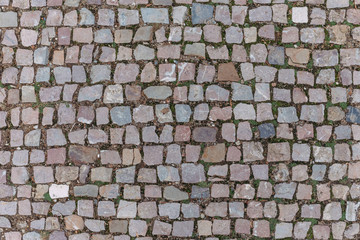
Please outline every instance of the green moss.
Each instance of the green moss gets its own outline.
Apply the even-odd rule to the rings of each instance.
[[[230,187],[230,194],[229,194],[231,199],[232,197],[233,199],[233,197],[235,193],[235,189],[232,187]]]
[[[313,218],[305,218],[304,221],[312,222],[311,223],[312,226],[318,224],[318,220]]]
[[[307,65],[307,69],[313,69],[313,60],[312,59],[310,60],[309,61]]]
[[[344,24],[350,27],[351,29],[355,27],[354,26],[353,24],[348,22],[349,21],[344,21]]]
[[[190,85],[195,84],[193,81],[184,81],[182,82],[177,84],[177,86],[181,87],[185,86],[190,87]]]
[[[95,181],[93,184],[98,186],[102,186],[107,184],[107,183],[100,181]]]
[[[348,106],[349,105],[345,102],[341,102],[343,103],[339,103],[339,106],[344,110],[346,110]]]
[[[270,225],[270,230],[271,232],[275,232],[276,225],[278,221],[277,219],[269,219]]]
[[[348,177],[346,177],[342,178],[339,182],[341,184],[342,184],[346,185],[348,182]]]
[[[340,72],[340,65],[336,65],[334,68],[336,72]]]
[[[273,121],[269,121],[275,126],[273,127],[276,127],[280,124],[275,120],[271,120]]]
[[[253,183],[254,187],[257,189],[258,189],[260,182],[260,180],[256,179],[258,180],[254,180]]]
[[[238,125],[240,121],[241,120],[233,120],[233,123],[236,125]]]
[[[282,32],[282,28],[277,25],[275,25],[275,31],[278,32]]]
[[[42,105],[40,106],[39,107],[39,113],[43,113],[44,106]]]
[[[46,192],[43,196],[45,201],[52,202],[52,198],[50,197],[49,192]]]
[[[40,89],[40,87],[41,87],[39,83],[35,83],[34,86],[35,92],[38,93],[39,93]]]
[[[204,187],[210,187],[211,186],[211,182],[207,182],[203,181],[204,182],[199,182],[197,185],[200,187],[206,188]]]
[[[294,48],[294,44],[290,43],[289,43],[282,45],[286,48]]]
[[[273,185],[275,185],[275,181],[272,179],[267,180]]]
[[[35,28],[35,30],[39,31],[40,30],[46,27],[46,20],[45,19],[41,19],[39,22],[39,23]]]
[[[207,172],[212,164],[213,163],[203,161],[202,159],[200,162],[204,167],[204,170]]]
[[[121,196],[119,196],[115,199],[115,203],[118,204],[119,204],[120,200],[122,199]]]
[[[284,199],[278,198],[274,198],[274,201],[279,204],[281,204],[285,202]]]
[[[318,183],[318,181],[314,180],[311,179],[309,182],[312,186],[316,186]]]
[[[190,203],[190,199],[185,200],[181,201],[181,202],[186,204]]]
[[[257,121],[253,120],[249,120],[249,123],[252,125],[257,126],[259,123]]]
[[[330,101],[328,101],[325,106],[326,110],[327,109],[330,107],[334,106],[334,104]]]
[[[299,164],[295,162],[290,163],[289,165],[291,168],[297,166]]]
[[[331,147],[333,151],[334,149],[334,147],[336,143],[334,139],[332,142],[329,142],[325,143],[326,148],[327,147]]]

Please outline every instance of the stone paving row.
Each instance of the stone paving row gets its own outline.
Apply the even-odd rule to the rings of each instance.
[[[78,0],[0,0],[0,59],[1,63],[0,88],[0,240],[62,240],[241,239],[360,239],[360,0]]]

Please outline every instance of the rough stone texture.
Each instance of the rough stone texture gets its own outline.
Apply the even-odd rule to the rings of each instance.
[[[359,222],[360,176],[360,89],[360,47],[360,0],[354,0],[196,0],[63,0],[0,0],[1,55],[0,94],[0,240],[59,240],[244,239],[358,239],[360,232]]]

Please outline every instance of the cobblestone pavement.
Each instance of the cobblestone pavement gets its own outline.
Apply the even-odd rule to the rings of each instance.
[[[360,68],[360,0],[161,0],[0,0],[1,56],[0,121],[1,135],[0,168],[0,240],[58,240],[243,239],[360,239],[360,221]]]

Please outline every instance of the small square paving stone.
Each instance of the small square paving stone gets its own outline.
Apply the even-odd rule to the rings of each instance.
[[[179,216],[180,212],[180,204],[178,203],[165,203],[163,204],[159,204],[159,215],[162,216],[166,216],[171,219],[175,219]]]
[[[296,7],[292,8],[292,21],[295,23],[307,23],[308,21],[308,8],[306,7]]]
[[[152,233],[154,235],[169,235],[171,234],[172,226],[171,224],[164,222],[163,222],[156,220],[154,223],[154,225]]]
[[[285,238],[289,237],[290,238],[292,237],[292,233],[293,225],[292,223],[277,223],[275,229],[275,238],[278,239]]]
[[[270,235],[270,226],[268,221],[264,220],[256,220],[258,221],[254,221],[253,230],[253,234],[258,237],[265,238],[269,237]]]
[[[129,123],[131,123],[131,117],[130,108],[125,106],[123,107],[115,107],[110,110],[110,114],[112,121],[116,124],[120,126],[125,125]]]
[[[249,16],[250,22],[262,22],[271,21],[272,19],[272,10],[270,6],[261,6],[250,10],[249,12]]]
[[[173,227],[172,236],[177,237],[191,237],[193,233],[194,227],[194,221],[176,221],[173,223]]]
[[[168,24],[169,22],[168,10],[164,8],[141,8],[141,12],[142,18],[145,23],[161,23]]]
[[[143,149],[144,153],[144,157],[143,161],[148,165],[158,165],[162,164],[163,160],[163,146],[145,146]]]
[[[9,11],[10,12],[2,12],[0,15],[1,24],[0,25],[2,27],[16,27],[18,26],[17,19],[17,14],[18,13]]]
[[[192,23],[195,24],[203,24],[209,22],[213,17],[214,7],[211,5],[195,3],[192,6],[191,14],[192,18]]]
[[[330,227],[329,227],[325,225],[314,225],[313,228],[314,237],[318,239],[328,239],[330,236]]]
[[[29,174],[25,167],[13,167],[11,170],[11,182],[15,184],[24,184],[28,181],[29,177]]]

